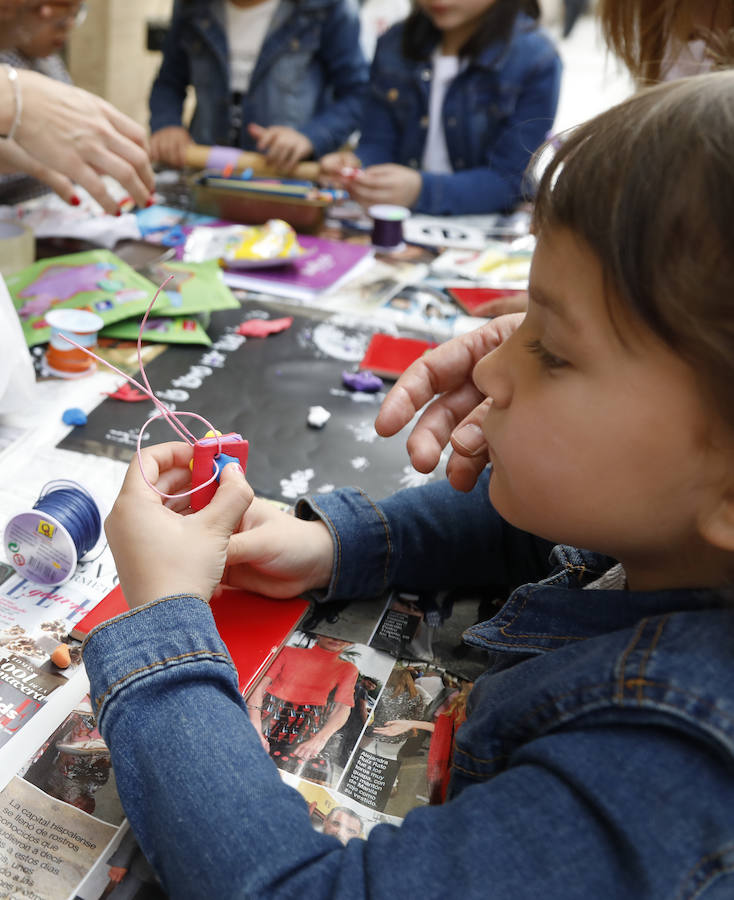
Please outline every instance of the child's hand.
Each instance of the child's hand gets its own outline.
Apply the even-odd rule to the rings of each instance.
[[[356,201],[366,207],[376,204],[395,204],[411,208],[415,205],[421,192],[422,184],[421,173],[408,167],[390,163],[371,166],[357,173],[348,186],[349,193]]]
[[[361,167],[361,161],[352,151],[340,151],[324,155],[319,161],[320,169],[320,181],[326,185],[335,184],[342,186],[347,185]]]
[[[334,555],[333,541],[327,527],[320,521],[304,521],[278,509],[268,501],[256,498],[250,506],[238,531],[230,539],[224,583],[278,598],[286,598],[296,596],[307,590],[327,587],[331,577]]]
[[[406,443],[412,464],[418,472],[429,473],[435,468],[446,445],[451,440],[453,448],[447,467],[447,478],[457,490],[470,491],[488,461],[487,448],[482,433],[476,427],[483,417],[483,396],[473,384],[472,371],[477,362],[513,334],[523,319],[525,314],[515,314],[497,318],[475,330],[459,336],[435,348],[415,362],[403,373],[384,399],[375,423],[378,434],[385,437],[394,435],[410,421],[418,410],[436,396],[420,417]]]
[[[218,488],[211,502],[199,512],[184,515],[164,504],[164,500],[145,483],[136,458],[130,465],[119,495],[105,523],[105,530],[116,564],[122,589],[129,606],[133,608],[158,598],[179,593],[196,594],[209,599],[221,579],[225,564],[229,539],[251,501],[253,493],[239,467],[231,463],[224,467]],[[188,490],[191,478],[189,467],[193,449],[188,444],[171,442],[153,446],[142,451],[142,463],[147,479],[166,494]],[[183,501],[172,501],[172,507],[179,508],[184,505]]]
[[[300,161],[309,157],[313,152],[313,146],[309,138],[291,127],[285,126],[271,126],[266,128],[255,123],[250,123],[247,128],[251,137],[256,140],[256,147],[258,151],[264,154],[268,162],[272,167],[286,172],[290,170]]]
[[[152,160],[177,168],[183,168],[186,163],[186,149],[192,139],[187,129],[180,126],[170,126],[156,131],[150,138]]]

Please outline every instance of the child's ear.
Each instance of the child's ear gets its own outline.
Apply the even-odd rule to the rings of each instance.
[[[734,553],[734,485],[720,497],[718,502],[708,513],[699,520],[699,530],[701,535],[710,545],[725,551]]]

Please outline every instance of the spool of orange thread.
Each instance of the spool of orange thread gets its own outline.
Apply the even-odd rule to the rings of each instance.
[[[96,370],[96,361],[85,353],[65,341],[62,336],[67,335],[83,347],[93,350],[97,345],[97,336],[104,323],[101,317],[87,310],[71,309],[56,309],[49,312],[45,318],[51,329],[51,335],[45,358],[50,373],[58,377],[70,379],[77,378],[90,374]]]

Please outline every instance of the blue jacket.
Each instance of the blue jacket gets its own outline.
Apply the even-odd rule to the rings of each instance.
[[[653,900],[729,900],[734,894],[734,609],[710,589],[645,592],[581,590],[612,564],[611,559],[561,546],[546,559],[547,543],[503,524],[488,502],[486,476],[471,495],[456,495],[446,482],[403,491],[377,504],[355,489],[317,497],[299,509],[301,516],[320,515],[339,540],[329,596],[364,596],[380,586],[510,583],[525,569],[533,579],[545,568],[542,581],[518,587],[495,618],[470,628],[466,639],[490,652],[489,669],[474,685],[466,722],[459,729],[448,802],[411,811],[401,826],[375,825],[366,841],[353,839],[345,848],[333,837],[313,831],[302,796],[283,783],[250,724],[227,653],[216,631],[207,603],[186,595],[154,602],[92,631],[83,650],[101,730],[111,749],[118,790],[137,837],[172,898],[388,898],[401,897],[521,900]]]
[[[450,84],[443,105],[443,125],[453,174],[423,174],[423,186],[414,210],[435,215],[485,213],[510,209],[523,197],[523,175],[534,151],[542,144],[553,124],[559,96],[561,63],[551,40],[528,17],[520,15],[507,45],[491,45],[463,69]],[[365,106],[361,138],[357,152],[364,166],[392,161],[419,170],[427,135],[433,47],[427,48],[425,61],[406,60],[401,50],[403,26],[401,22],[380,38],[372,65],[369,96]]]
[[[281,0],[263,43],[248,90],[242,101],[242,126],[239,147],[254,150],[254,143],[245,130],[251,121],[265,126],[278,124],[291,126],[306,135],[312,142],[316,157],[338,148],[358,126],[368,79],[368,67],[359,44],[359,19],[352,0]],[[152,88],[150,102],[152,133],[168,126],[180,126],[187,86],[193,85],[197,95],[197,106],[189,129],[195,142],[206,145],[228,145],[230,128],[230,88],[224,0],[177,0],[163,51],[163,61]]]

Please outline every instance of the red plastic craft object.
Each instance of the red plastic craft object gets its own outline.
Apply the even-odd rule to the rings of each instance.
[[[243,440],[239,434],[231,433],[218,437],[208,437],[196,442],[194,446],[192,473],[192,488],[196,488],[210,479],[214,471],[214,458],[219,452],[220,444],[222,453],[238,459],[243,470],[246,471],[249,445],[247,440]],[[195,511],[201,509],[211,501],[219,483],[215,481],[205,487],[191,494],[191,508]]]

